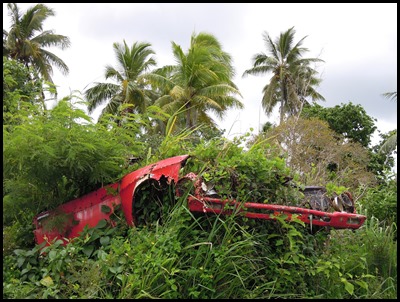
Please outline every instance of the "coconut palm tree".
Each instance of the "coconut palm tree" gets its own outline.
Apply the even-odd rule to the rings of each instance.
[[[204,124],[216,127],[216,124],[210,115],[211,112],[215,113],[218,118],[223,118],[228,109],[233,108],[243,108],[243,104],[236,96],[241,96],[237,86],[231,81],[235,74],[231,56],[223,50],[221,45],[214,35],[208,33],[202,32],[192,34],[189,48],[186,54],[178,44],[172,42],[172,49],[173,55],[177,64],[165,66],[152,73],[150,77],[153,87],[160,87],[164,93],[155,103],[167,112],[172,113],[184,108],[186,115],[179,115],[180,121],[185,123],[187,128],[193,128],[198,126]]]
[[[392,133],[387,137],[385,142],[384,142],[380,148],[380,152],[387,154],[391,154],[397,147],[397,129],[394,130],[390,132]],[[395,92],[388,92],[383,94],[384,97],[397,102],[397,91]]]
[[[8,33],[4,28],[3,30],[3,56],[9,57],[7,56],[9,56],[9,52],[7,48],[7,39]]]
[[[105,80],[112,79],[114,83],[95,83],[95,85],[84,92],[88,105],[88,110],[90,114],[100,105],[107,101],[107,105],[103,109],[100,117],[106,114],[114,114],[119,115],[126,111],[120,109],[125,105],[131,105],[128,110],[132,113],[143,113],[154,95],[146,80],[146,75],[149,71],[151,67],[156,66],[156,59],[151,55],[155,54],[150,43],[144,42],[134,42],[130,48],[124,40],[123,44],[114,42],[113,46],[118,65],[114,67],[108,64],[105,69]]]
[[[306,98],[310,96],[313,101],[325,99],[313,88],[319,85],[321,81],[317,76],[317,71],[310,66],[311,63],[323,62],[323,60],[316,58],[303,58],[302,55],[309,50],[301,46],[306,36],[294,45],[294,39],[295,31],[293,27],[282,33],[274,42],[266,31],[262,34],[269,55],[261,52],[254,55],[252,59],[253,67],[247,70],[243,73],[243,77],[250,75],[263,75],[268,73],[272,73],[269,83],[263,88],[263,94],[262,105],[267,115],[271,114],[276,105],[280,104],[280,124],[284,119],[285,115],[292,115],[300,113],[303,105],[307,102]]]
[[[7,5],[11,19],[11,24],[9,32],[3,29],[3,55],[21,62],[27,67],[32,66],[44,80],[54,84],[52,78],[53,70],[52,66],[56,66],[63,74],[68,74],[69,70],[67,65],[61,59],[51,52],[44,48],[53,46],[59,47],[63,49],[70,47],[70,41],[68,37],[61,35],[54,34],[53,30],[43,30],[43,23],[49,17],[55,15],[54,11],[50,8],[43,4],[38,4],[30,8],[22,15],[16,3],[9,3]]]

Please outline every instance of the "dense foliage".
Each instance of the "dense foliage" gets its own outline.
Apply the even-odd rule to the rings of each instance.
[[[362,184],[368,186],[375,184],[375,178],[373,174],[367,170],[370,159],[368,150],[356,142],[348,141],[342,136],[334,132],[325,121],[315,118],[304,119],[302,118],[296,119],[292,118],[265,133],[262,137],[270,142],[279,146],[282,153],[287,159],[287,163],[290,168],[300,174],[300,178],[303,183],[307,185],[326,185],[329,181],[350,188],[352,191]]]
[[[314,233],[300,221],[285,222],[281,217],[275,223],[253,220],[232,216],[208,216],[190,214],[185,203],[185,197],[177,199],[174,194],[163,194],[161,200],[163,211],[160,216],[154,216],[158,207],[148,206],[149,211],[141,213],[143,224],[135,228],[127,228],[121,212],[117,212],[114,218],[119,224],[113,229],[103,220],[95,229],[88,229],[79,237],[65,247],[59,241],[41,250],[39,246],[28,249],[18,248],[4,256],[4,298],[13,298],[227,298],[395,298],[397,291],[396,257],[397,253],[396,226],[391,220],[371,218],[365,226],[354,232],[350,230],[330,231],[322,229]],[[248,150],[239,147],[246,136],[232,142],[222,138],[191,144],[189,132],[168,138],[170,144],[161,144],[158,150],[142,161],[141,165],[160,159],[157,154],[167,154],[163,148],[169,149],[168,157],[188,152],[193,155],[185,167],[188,171],[200,171],[205,178],[213,179],[217,188],[228,195],[234,193],[241,201],[257,198],[261,201],[267,196],[275,196],[277,202],[281,203],[295,197],[283,189],[279,176],[291,174],[283,159],[277,156],[276,149],[267,144],[259,144]],[[362,211],[372,210],[374,197],[370,196],[371,204],[363,203]],[[388,196],[382,203],[394,201],[388,188],[381,188]],[[178,148],[172,150],[168,147],[184,141]],[[148,205],[151,196],[142,194]],[[237,186],[232,190],[232,183]]]
[[[242,104],[229,93],[240,94],[231,79],[234,75],[230,57],[211,34],[192,35],[190,50],[186,54],[173,42],[173,52],[178,64],[158,71],[148,78],[154,86],[132,80],[130,91],[153,90],[148,96],[123,100],[117,97],[118,108],[109,115],[105,112],[97,124],[82,110],[89,104],[75,94],[57,101],[53,109],[47,109],[44,88],[52,90],[35,75],[40,68],[19,63],[10,57],[13,38],[19,38],[14,31],[21,20],[16,4],[8,6],[14,13],[14,29],[3,37],[3,81],[3,298],[14,299],[29,298],[86,299],[115,298],[204,298],[315,298],[368,299],[397,298],[397,176],[389,173],[393,163],[390,154],[380,152],[383,143],[370,149],[368,145],[373,123],[360,106],[349,105],[332,109],[313,107],[306,118],[285,119],[278,127],[266,125],[264,132],[257,135],[248,133],[228,141],[207,116],[206,110],[213,110],[222,115],[228,107]],[[108,184],[116,182],[124,175],[139,168],[169,157],[184,154],[191,155],[180,173],[194,172],[202,176],[209,186],[215,188],[221,196],[244,201],[296,205],[303,196],[297,188],[285,185],[289,179],[299,187],[307,185],[326,185],[329,190],[351,189],[354,194],[357,212],[368,217],[366,223],[357,230],[333,230],[304,224],[294,216],[289,221],[278,215],[274,221],[248,219],[240,215],[223,216],[189,212],[186,201],[192,186],[184,187],[183,196],[177,197],[175,183],[157,190],[144,181],[137,189],[133,213],[139,224],[135,227],[128,227],[121,209],[115,209],[110,221],[100,220],[95,228],[85,228],[81,235],[64,246],[59,239],[48,246],[36,245],[33,239],[32,216]],[[38,16],[31,29],[35,31],[44,19],[54,13],[46,7],[38,4],[23,19]],[[288,89],[303,101],[315,92],[303,80]],[[344,109],[351,109],[362,125],[348,125]],[[315,73],[305,65],[288,71],[314,78]],[[285,107],[282,113],[298,113],[302,106]],[[281,41],[294,38],[292,29],[281,35]],[[139,106],[156,96],[161,96],[156,103]],[[330,124],[330,115],[335,115],[342,124]],[[168,99],[176,110],[169,111],[163,102]],[[69,44],[63,35],[54,41]],[[23,62],[41,63],[28,56]],[[98,100],[95,96],[89,106],[94,106]],[[125,43],[127,57],[130,50]]]
[[[351,102],[348,103],[325,108],[320,105],[316,104],[305,106],[302,112],[302,116],[309,118],[311,117],[315,117],[328,122],[330,128],[337,133],[342,135],[347,139],[360,143],[363,147],[368,147],[371,141],[372,134],[374,133],[377,128],[374,123],[376,120],[369,116],[361,105],[355,105]]]
[[[123,217],[116,215],[115,220],[120,222],[119,227],[110,229],[103,220],[96,228],[86,230],[81,236],[65,247],[58,242],[41,250],[38,245],[31,250],[16,249],[13,255],[4,256],[4,298],[208,298],[395,298],[397,290],[396,255],[397,244],[393,240],[394,228],[389,226],[384,231],[374,219],[365,227],[355,232],[348,230],[321,232],[311,235],[305,226],[295,220],[289,223],[281,219],[274,223],[242,219],[234,216],[193,216],[186,207],[184,199],[172,200],[165,197],[162,202],[176,204],[169,207],[161,226],[158,221],[135,228],[127,228],[123,223]]]
[[[42,115],[32,117],[11,131],[3,131],[4,136],[3,171],[6,197],[5,202],[7,206],[12,199],[12,208],[20,203],[19,208],[23,209],[42,210],[53,207],[89,192],[102,185],[116,181],[121,172],[121,167],[125,166],[127,157],[131,154],[136,154],[140,149],[140,144],[131,144],[127,146],[121,139],[121,129],[117,128],[109,130],[99,124],[93,124],[82,110],[73,109],[68,101],[61,101],[51,110]],[[7,215],[7,211],[3,214]]]
[[[31,71],[21,63],[3,56],[3,125],[8,125],[8,127],[19,123],[20,109],[29,108],[32,110],[36,107],[31,105],[38,105],[37,111],[40,111],[40,107],[45,105],[41,97],[42,85],[41,81],[31,81],[30,79]]]

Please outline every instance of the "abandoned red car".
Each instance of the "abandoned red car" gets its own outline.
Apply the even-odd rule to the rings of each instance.
[[[133,226],[138,224],[135,206],[135,201],[140,187],[147,183],[151,183],[160,188],[164,188],[174,183],[176,196],[182,196],[183,192],[181,184],[192,184],[192,192],[186,197],[189,211],[201,213],[211,213],[227,215],[232,214],[233,210],[248,218],[270,220],[274,220],[275,215],[286,214],[288,220],[295,214],[303,223],[340,229],[357,229],[366,221],[366,216],[357,214],[353,200],[349,193],[344,193],[331,199],[324,195],[324,187],[306,187],[303,191],[307,205],[297,206],[290,206],[249,202],[239,202],[233,199],[221,199],[215,191],[207,186],[199,176],[194,173],[189,173],[185,175],[179,175],[181,169],[185,164],[190,155],[182,155],[166,159],[139,169],[126,175],[118,182],[101,188],[95,191],[61,205],[54,210],[42,212],[34,217],[35,228],[34,233],[37,244],[44,242],[48,244],[55,239],[71,239],[80,235],[85,226],[94,227],[103,219],[110,220],[110,216],[117,206],[121,208],[128,225]],[[58,223],[56,218],[61,215],[67,218],[62,225],[50,226]]]

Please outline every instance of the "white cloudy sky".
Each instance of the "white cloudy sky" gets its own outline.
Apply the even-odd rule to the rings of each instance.
[[[124,39],[130,45],[137,41],[151,43],[159,66],[175,63],[172,55],[171,40],[187,51],[192,33],[207,32],[217,37],[227,52],[231,54],[237,74],[235,81],[243,97],[242,102],[246,105],[244,110],[231,110],[223,121],[216,119],[221,128],[226,129],[227,136],[241,134],[253,127],[257,133],[260,124],[279,121],[277,114],[267,118],[261,108],[262,89],[271,76],[250,76],[242,78],[243,72],[251,67],[251,59],[254,54],[267,51],[262,36],[264,30],[274,39],[293,25],[296,31],[295,42],[306,36],[303,46],[308,48],[307,57],[318,57],[326,61],[317,68],[324,80],[318,90],[327,100],[320,105],[328,107],[350,102],[362,105],[370,116],[377,119],[376,125],[383,134],[397,127],[397,102],[384,98],[381,93],[397,91],[397,3],[366,4],[326,3],[317,4],[303,3],[252,3],[248,4],[216,3],[132,3],[128,4],[116,3],[95,4],[83,3],[44,3],[55,10],[56,16],[48,18],[43,28],[70,37],[71,47],[66,50],[50,49],[70,67],[69,76],[63,76],[55,68],[53,80],[59,87],[59,97],[69,95],[70,91],[77,90],[82,91],[95,82],[104,82],[104,69],[107,64],[115,65],[116,61],[112,46],[114,42],[122,43]],[[9,19],[7,7],[3,2],[3,28],[9,31]],[[35,3],[18,3],[23,12]],[[98,116],[98,109],[93,116]]]

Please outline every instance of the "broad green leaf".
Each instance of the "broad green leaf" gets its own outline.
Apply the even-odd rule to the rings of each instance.
[[[45,285],[43,286],[49,287],[53,285],[54,285],[52,278],[49,276],[44,277],[41,281],[40,279],[40,284]]]
[[[365,281],[361,280],[356,280],[355,283],[356,283],[361,287],[367,290],[368,289],[368,285]]]
[[[104,246],[108,245],[110,241],[110,237],[108,236],[102,236],[104,237],[100,237],[100,242],[102,246]]]
[[[283,245],[283,241],[284,240],[280,239],[278,240],[277,241],[275,245],[277,246],[279,246]]]
[[[104,219],[103,219],[99,221],[95,228],[98,229],[104,228],[107,224],[107,221]]]
[[[111,212],[111,208],[109,206],[105,205],[101,205],[101,212],[107,214]]]
[[[90,257],[94,250],[94,246],[84,246],[82,251],[83,251],[86,256],[89,257]]]
[[[344,278],[341,278],[341,282],[343,282],[345,286],[346,291],[351,295],[353,295],[354,289],[354,285],[349,282]]]

